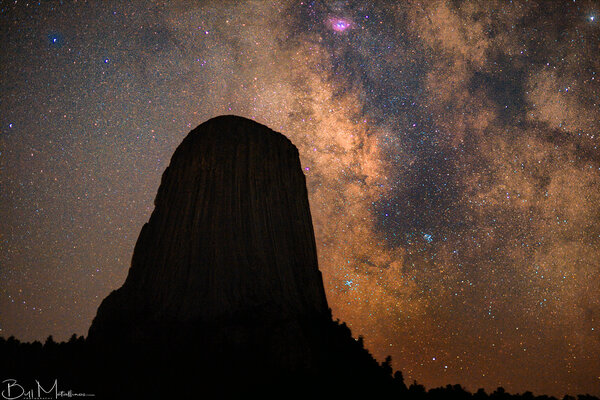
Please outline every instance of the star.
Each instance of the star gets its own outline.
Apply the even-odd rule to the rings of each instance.
[[[50,46],[57,48],[63,47],[64,43],[64,37],[61,33],[57,32],[52,32],[47,35],[47,39]]]

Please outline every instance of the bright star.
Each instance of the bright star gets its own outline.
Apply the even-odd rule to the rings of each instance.
[[[62,34],[58,32],[52,32],[47,35],[48,44],[56,48],[60,48],[63,46],[64,42],[64,38]]]

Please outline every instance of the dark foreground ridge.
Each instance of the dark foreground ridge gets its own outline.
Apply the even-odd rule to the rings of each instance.
[[[383,396],[388,399],[425,400],[560,400],[556,397],[525,392],[520,394],[510,394],[500,387],[490,392],[480,389],[473,394],[457,384],[427,390],[415,381],[407,387],[399,370],[393,374],[389,358],[380,365],[373,364],[373,359],[364,349],[360,340],[345,348],[339,343],[339,351],[348,351],[347,356],[331,364],[331,368],[339,367],[342,362],[353,355],[361,357],[365,363],[371,364],[370,373],[360,377],[354,374],[345,377],[333,370],[318,377],[299,374],[280,381],[278,375],[266,376],[256,382],[250,382],[248,378],[254,375],[251,370],[246,378],[240,371],[230,370],[213,382],[208,381],[211,372],[206,373],[210,366],[202,366],[194,362],[186,368],[178,364],[162,365],[154,372],[142,362],[149,361],[151,365],[170,360],[170,357],[159,359],[165,355],[150,348],[139,361],[128,360],[126,355],[111,354],[111,358],[118,363],[112,365],[98,364],[98,356],[82,336],[73,335],[68,342],[55,343],[51,336],[44,342],[22,343],[13,337],[0,340],[0,398],[26,399],[47,398],[51,399],[71,396],[80,398],[92,394],[94,399],[174,399],[180,396],[196,399],[210,398],[233,399],[247,398],[252,394],[258,394],[260,399],[313,398],[349,399],[362,398],[368,399]],[[331,326],[342,337],[350,337],[350,330],[342,323],[336,323]],[[595,396],[585,394],[575,396],[565,395],[561,400],[600,400]],[[102,350],[113,353],[114,349],[108,348]]]
[[[174,398],[181,396],[196,398],[236,397],[252,393],[274,398],[328,395],[387,394],[405,398],[518,398],[499,390],[489,396],[481,391],[472,395],[456,385],[427,391],[416,383],[407,388],[399,371],[393,374],[390,357],[380,365],[364,347],[361,339],[355,340],[345,324],[332,320],[317,262],[315,241],[305,181],[296,147],[286,137],[250,120],[234,116],[221,116],[207,121],[189,133],[175,152],[162,178],[150,220],[142,229],[135,247],[128,276],[122,287],[112,292],[101,304],[86,339],[73,336],[69,342],[57,344],[50,338],[44,343],[23,344],[12,338],[0,340],[2,394],[10,390],[14,399],[20,388],[34,391],[33,398],[38,394],[36,379],[48,391],[57,380],[58,391],[94,394],[96,398]]]

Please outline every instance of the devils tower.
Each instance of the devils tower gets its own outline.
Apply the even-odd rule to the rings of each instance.
[[[234,318],[240,315],[266,314],[290,317],[325,315],[328,311],[321,275],[318,269],[316,249],[305,181],[296,147],[284,136],[254,121],[234,116],[223,116],[209,120],[192,131],[176,150],[163,176],[155,201],[155,208],[148,223],[143,227],[136,245],[129,274],[123,286],[109,295],[101,305],[88,335],[92,339],[107,337],[135,335],[145,324],[204,322]]]
[[[112,292],[101,304],[89,330],[88,343],[99,351],[105,363],[115,363],[115,357],[127,360],[127,376],[136,371],[147,380],[148,374],[156,373],[156,379],[167,370],[174,374],[174,366],[192,362],[194,369],[178,368],[196,378],[210,375],[212,380],[223,377],[268,382],[274,378],[307,377],[326,380],[334,375],[361,374],[365,378],[377,364],[350,335],[346,327],[332,321],[317,260],[317,254],[304,173],[301,167],[297,148],[285,136],[251,120],[235,116],[220,116],[207,121],[191,131],[176,150],[162,178],[151,217],[142,229],[135,247],[129,273],[122,287]]]

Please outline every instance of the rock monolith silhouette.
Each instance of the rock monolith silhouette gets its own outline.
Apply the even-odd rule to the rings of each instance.
[[[211,119],[190,132],[175,152],[163,176],[155,201],[155,210],[141,232],[135,248],[129,273],[123,286],[109,295],[101,305],[88,334],[92,340],[103,336],[118,337],[133,335],[148,324],[206,322],[261,314],[285,319],[327,314],[328,310],[321,274],[318,269],[315,241],[304,175],[301,168],[297,149],[285,136],[249,119],[233,116],[222,116]]]
[[[124,374],[113,373],[112,378],[135,371],[144,382],[161,380],[166,370],[173,374],[185,371],[196,379],[210,377],[204,381],[240,379],[255,383],[269,382],[276,376],[283,379],[329,379],[333,376],[376,374],[378,365],[351,335],[348,327],[332,321],[317,260],[317,255],[306,184],[297,149],[285,136],[251,120],[235,116],[220,116],[207,121],[191,131],[176,150],[162,178],[151,217],[142,229],[135,247],[129,273],[122,287],[112,292],[101,304],[90,328],[87,340],[108,370],[118,363]],[[173,368],[192,362],[194,370]]]

